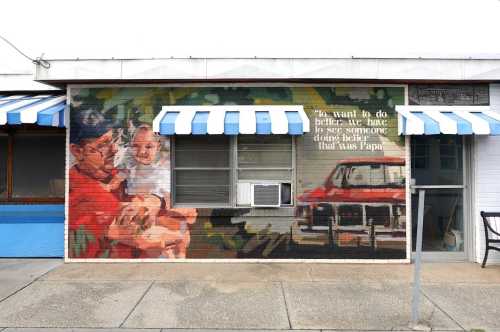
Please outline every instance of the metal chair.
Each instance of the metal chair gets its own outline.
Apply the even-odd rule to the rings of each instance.
[[[481,211],[481,216],[483,221],[484,227],[486,244],[485,249],[485,255],[482,264],[482,268],[484,268],[487,260],[489,251],[490,249],[500,251],[500,229],[495,231],[494,227],[500,227],[500,212],[487,212]],[[499,246],[493,246],[490,244],[496,244]],[[491,225],[494,224],[494,226]]]

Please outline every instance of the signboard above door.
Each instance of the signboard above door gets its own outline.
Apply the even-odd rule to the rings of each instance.
[[[487,84],[456,85],[448,84],[434,84],[430,85],[409,85],[409,99],[410,105],[489,105],[489,88]]]

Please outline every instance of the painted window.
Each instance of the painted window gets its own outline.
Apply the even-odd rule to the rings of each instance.
[[[53,202],[63,202],[64,198],[65,184],[65,135],[63,130],[41,129],[29,129],[23,127],[19,128],[11,128],[0,135],[0,199],[4,201]]]

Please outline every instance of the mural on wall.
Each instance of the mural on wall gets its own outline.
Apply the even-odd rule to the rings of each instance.
[[[404,102],[404,89],[399,87],[268,87],[126,88],[87,88],[71,89],[69,200],[68,254],[70,258],[324,258],[398,259],[406,258],[406,236],[404,140],[397,135],[397,118],[393,107]],[[172,183],[174,141],[169,137],[162,137],[152,132],[152,121],[164,105],[303,105],[311,123],[311,132],[295,139],[295,181],[291,181],[289,201],[280,208],[254,208],[236,203],[223,207],[180,207],[175,202]]]

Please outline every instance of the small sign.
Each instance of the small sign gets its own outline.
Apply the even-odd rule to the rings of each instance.
[[[410,105],[489,105],[489,86],[481,83],[476,85],[409,85],[409,99]]]

